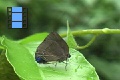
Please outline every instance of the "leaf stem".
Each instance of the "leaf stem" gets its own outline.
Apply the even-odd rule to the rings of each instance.
[[[95,40],[98,35],[97,34],[93,36],[93,37],[86,45],[82,46],[77,46],[77,49],[84,49],[90,46]]]
[[[94,34],[93,38],[85,45],[83,46],[77,46],[77,49],[83,49],[89,47],[95,40],[98,35],[103,34],[120,34],[120,29],[113,29],[105,28],[103,29],[90,29],[84,30],[72,31],[73,36],[77,36],[90,34]],[[63,37],[66,37],[68,35],[65,33],[60,35]]]
[[[106,28],[102,29],[90,29],[84,30],[72,31],[73,36],[83,35],[88,34],[120,34],[120,29],[113,29]],[[63,37],[66,37],[67,34],[65,33],[60,35]]]

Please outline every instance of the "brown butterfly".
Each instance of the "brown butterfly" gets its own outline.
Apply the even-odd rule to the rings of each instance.
[[[35,59],[37,62],[38,63],[45,63],[53,61],[64,62],[62,61],[68,60],[66,59],[70,57],[69,50],[67,43],[63,40],[59,34],[55,32],[51,32],[44,40],[37,48],[37,49],[35,53]]]

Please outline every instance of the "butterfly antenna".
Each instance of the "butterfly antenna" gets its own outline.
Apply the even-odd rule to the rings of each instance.
[[[67,63],[68,59],[66,57],[66,62],[65,69],[67,72]]]
[[[55,64],[55,68],[57,65],[57,61]]]

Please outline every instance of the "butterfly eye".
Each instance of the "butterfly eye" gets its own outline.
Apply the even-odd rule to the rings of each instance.
[[[40,57],[36,57],[35,59],[37,62],[38,63],[46,63],[48,62],[44,60]]]
[[[36,57],[35,60],[39,63],[42,59],[40,57]]]

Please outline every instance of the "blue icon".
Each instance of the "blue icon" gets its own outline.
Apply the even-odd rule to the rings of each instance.
[[[12,7],[12,12],[22,12],[22,7]]]
[[[22,13],[12,13],[12,21],[22,21]]]
[[[12,22],[12,28],[22,28],[22,22]]]
[[[28,12],[27,8],[19,7],[7,7],[8,23],[8,28],[27,28],[28,22]]]

